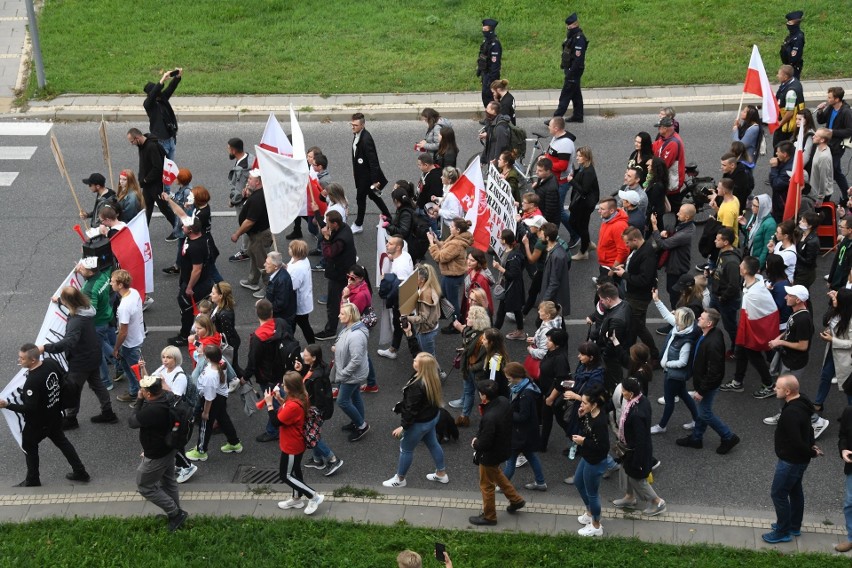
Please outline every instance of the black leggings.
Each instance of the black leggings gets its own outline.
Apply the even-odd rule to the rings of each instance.
[[[293,490],[293,496],[298,498],[305,496],[312,498],[317,495],[316,491],[304,483],[302,474],[301,461],[303,454],[294,455],[288,454],[282,452],[281,455],[279,469],[279,476],[283,482],[290,486]]]
[[[198,451],[203,453],[207,451],[209,442],[212,435],[212,425],[217,421],[229,444],[234,445],[239,444],[240,440],[233,424],[227,412],[227,405],[228,397],[218,394],[212,402],[207,421],[202,419],[199,422],[199,434]],[[202,401],[202,411],[204,403]]]
[[[502,328],[507,311],[505,305],[505,300],[500,300],[494,322],[494,328],[498,329],[498,330]],[[515,315],[516,329],[519,330],[523,330],[524,326],[523,315],[524,317],[523,309],[518,309],[511,312]]]
[[[584,206],[576,206],[571,208],[569,222],[574,231],[579,235],[581,243],[580,246],[580,253],[584,253],[588,251],[590,242],[589,225],[592,209]]]
[[[309,321],[309,314],[305,314],[301,315],[296,315],[295,320],[295,325],[301,329],[305,338],[306,344],[311,344],[315,343],[315,336]],[[295,327],[293,331],[295,334]]]

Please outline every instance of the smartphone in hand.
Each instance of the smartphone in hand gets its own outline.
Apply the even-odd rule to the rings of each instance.
[[[446,547],[445,544],[436,541],[435,546],[435,556],[437,560],[443,563],[446,563],[445,556]]]

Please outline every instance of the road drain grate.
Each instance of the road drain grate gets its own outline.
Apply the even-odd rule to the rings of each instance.
[[[282,484],[279,474],[278,468],[262,468],[246,465],[240,465],[236,471],[232,481],[233,483],[252,484]]]

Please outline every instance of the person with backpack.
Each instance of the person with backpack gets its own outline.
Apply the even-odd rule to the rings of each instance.
[[[316,344],[312,344],[305,347],[301,355],[301,360],[294,363],[295,370],[302,375],[310,406],[317,409],[320,413],[324,422],[330,420],[334,412],[334,401],[332,397],[332,391],[329,366],[324,362],[322,348]],[[337,472],[343,464],[343,460],[338,458],[325,442],[324,438],[320,437],[313,449],[313,457],[305,463],[305,467],[320,470],[327,478]]]
[[[90,219],[91,227],[95,228],[100,225],[99,214],[102,208],[109,206],[118,212],[120,210],[115,192],[111,189],[105,186],[106,180],[102,174],[98,173],[94,173],[81,181],[88,186],[91,192],[97,196],[91,213],[86,213],[81,209],[79,213],[82,220]]]
[[[546,491],[547,487],[540,461],[537,454],[540,446],[539,417],[539,410],[542,400],[542,393],[538,386],[528,377],[523,365],[517,362],[507,363],[504,371],[507,379],[510,392],[509,398],[512,415],[511,453],[504,466],[503,473],[506,478],[511,481],[515,471],[518,457],[523,455],[531,466],[534,474],[534,480],[524,485],[527,490]]]
[[[570,217],[569,213],[564,206],[566,197],[571,186],[571,176],[572,172],[571,163],[572,157],[575,152],[574,135],[565,130],[565,120],[560,116],[556,116],[549,120],[548,129],[552,137],[545,155],[550,159],[553,165],[552,171],[558,185],[560,208],[560,219],[563,226],[569,231],[571,244],[575,245],[579,238],[569,221]]]
[[[479,135],[480,141],[484,146],[480,159],[481,164],[485,165],[496,162],[501,153],[507,150],[517,149],[513,143],[513,133],[511,127],[510,117],[499,113],[500,106],[495,100],[486,105],[484,127]],[[519,150],[519,156],[524,151]]]
[[[281,452],[279,471],[279,478],[293,489],[292,498],[278,502],[278,507],[283,510],[304,508],[306,516],[313,514],[324,500],[324,495],[319,493],[304,483],[301,468],[301,459],[306,448],[305,433],[305,426],[308,416],[310,405],[302,377],[298,372],[290,371],[285,374],[281,386],[266,390],[264,398],[270,421],[280,429],[279,444]],[[302,500],[303,495],[309,496],[307,507]],[[277,400],[279,406],[276,411],[272,401]],[[284,389],[285,397],[281,396],[280,389]]]
[[[199,427],[199,437],[198,446],[185,454],[190,461],[206,461],[208,457],[207,449],[212,436],[213,424],[217,421],[228,442],[220,448],[223,453],[242,453],[243,448],[232,421],[227,411],[227,401],[229,392],[226,377],[226,365],[219,347],[208,344],[204,349],[204,355],[208,363],[198,379],[198,390],[202,398]]]
[[[183,358],[180,350],[173,346],[167,346],[161,352],[161,359],[162,365],[149,375],[162,378],[163,389],[176,397],[182,397],[194,410],[198,397],[198,391],[195,381],[190,381],[182,367]],[[175,458],[176,478],[178,484],[188,481],[197,471],[199,467],[186,458],[184,447],[176,448]],[[139,366],[141,375],[148,375],[144,360],[140,360]],[[189,426],[191,434],[191,429],[195,424]]]

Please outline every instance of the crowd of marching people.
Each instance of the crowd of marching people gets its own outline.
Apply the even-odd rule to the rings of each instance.
[[[428,481],[449,484],[453,464],[446,463],[441,443],[469,429],[483,502],[482,513],[469,519],[475,525],[496,525],[495,492],[504,494],[511,514],[526,506],[512,481],[516,468],[528,463],[535,477],[522,489],[545,492],[556,473],[543,470],[538,454],[556,445],[575,470],[563,480],[575,487],[585,506],[579,535],[602,536],[600,480],[617,474],[624,494],[612,504],[653,516],[666,512],[666,501],[653,489],[654,443],[664,443],[669,428],[682,432],[673,442],[687,451],[703,448],[708,427],[719,436],[718,455],[733,452],[741,439],[725,422],[724,393],[743,393],[750,365],[761,381],[749,388],[755,398],[779,398],[782,406],[763,421],[776,427],[777,466],[771,493],[779,521],[763,538],[769,543],[789,541],[800,531],[804,502],[801,480],[811,458],[823,453],[814,443],[830,425],[826,412],[833,381],[852,404],[852,252],[852,219],[846,216],[848,189],[825,164],[844,152],[839,142],[852,134],[852,114],[839,87],[828,89],[827,101],[812,114],[794,99],[782,118],[792,127],[766,141],[756,107],[745,107],[733,128],[733,143],[720,145],[721,180],[705,197],[713,216],[701,227],[694,222],[702,203],[683,199],[688,150],[673,109],[667,107],[634,137],[634,150],[625,160],[624,186],[612,193],[598,186],[593,149],[581,143],[559,115],[547,121],[551,138],[529,181],[515,165],[519,157],[511,142],[507,81],[495,85],[482,130],[483,164],[493,164],[511,191],[517,214],[515,227],[494,236],[501,254],[476,246],[460,188],[465,185],[452,123],[429,107],[420,114],[427,131],[416,145],[419,181],[387,181],[363,114],[351,115],[353,186],[329,174],[331,161],[318,146],[307,149],[307,160],[320,190],[311,198],[310,214],[296,221],[283,250],[271,231],[262,174],[240,138],[229,139],[228,204],[238,212],[231,245],[213,241],[211,204],[221,202],[182,168],[170,187],[156,181],[162,159],[176,151],[163,77],[154,97],[163,132],[128,130],[128,141],[139,149],[140,171],[122,170],[115,193],[100,173],[83,180],[97,197],[92,212],[80,211],[95,230],[92,239],[110,239],[143,210],[150,216],[155,202],[166,217],[177,251],[161,272],[178,280],[179,333],[162,346],[160,365],[147,364],[140,355],[146,336],[143,313],[153,300],[138,292],[130,273],[97,256],[85,256],[76,268],[85,285],[63,290],[59,299],[70,315],[62,342],[21,348],[20,365],[35,370],[40,353],[65,353],[77,399],[50,407],[52,422],[39,434],[27,435],[27,487],[40,485],[36,446],[46,436],[59,445],[74,468],[68,479],[88,481],[88,474],[61,431],[78,427],[79,389],[87,383],[101,404],[93,423],[117,423],[114,403],[131,404],[144,451],[138,482],[140,492],[166,511],[173,531],[185,521],[176,487],[192,478],[212,450],[213,430],[223,433],[222,454],[242,453],[243,443],[228,413],[238,411],[231,398],[241,397],[243,412],[268,411],[257,442],[278,442],[280,478],[294,491],[279,507],[315,513],[324,499],[304,478],[303,467],[331,477],[344,466],[345,448],[332,448],[322,435],[336,411],[351,444],[370,438],[370,395],[379,391],[373,357],[391,359],[408,378],[395,408],[400,452],[396,471],[383,486],[405,488],[416,446],[423,441],[435,465]],[[374,223],[365,210],[368,198],[381,210],[377,222],[387,235],[385,262],[378,287],[361,260],[358,236]],[[227,248],[229,262],[246,262],[247,275],[234,284],[251,292],[253,331],[243,334],[236,327],[237,293],[215,266]],[[803,194],[789,211],[795,137],[801,129],[810,143]],[[828,275],[817,274],[818,227],[838,221],[841,237]],[[181,399],[193,410],[193,437],[172,435]],[[852,414],[844,412],[839,429],[844,462],[852,465]],[[571,314],[588,322],[588,338],[570,347],[566,319]],[[436,343],[457,347],[453,365],[462,380],[445,381],[452,369],[436,360]],[[769,193],[752,173],[764,146],[770,155]],[[570,270],[576,262],[598,262],[594,283],[579,283]],[[594,305],[571,305],[571,287],[595,286]],[[811,356],[824,361],[819,385],[801,385]],[[647,395],[653,377],[664,382],[659,414]],[[826,287],[830,306],[817,336],[816,310]],[[647,322],[650,304],[667,324],[652,331]],[[687,424],[670,423],[679,402],[690,412]],[[325,305],[321,328],[313,329],[310,316],[319,305]],[[525,356],[513,359],[506,345],[522,341]],[[370,352],[372,334],[382,335],[385,348]],[[852,532],[852,485],[848,485],[847,521]],[[778,79],[794,82],[792,69],[782,65]],[[110,400],[119,376],[128,388]],[[735,360],[736,372],[729,378],[724,361]],[[313,295],[317,276],[324,294]],[[695,244],[703,256],[695,267]],[[414,292],[402,297],[407,281]]]

